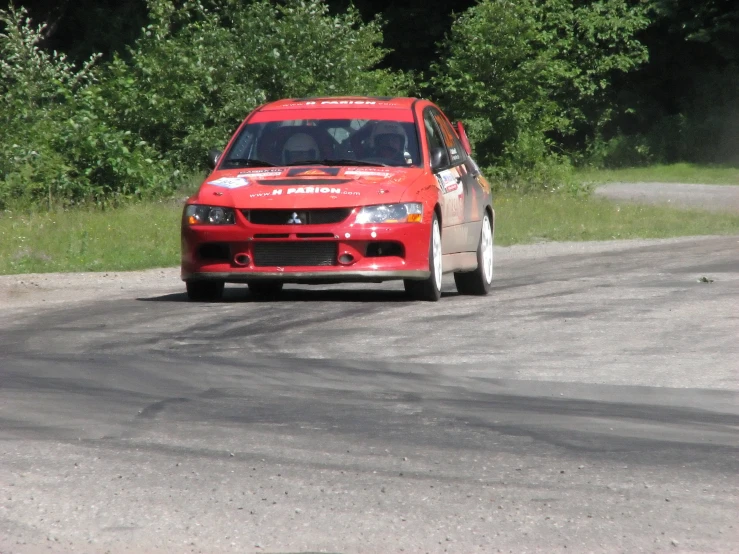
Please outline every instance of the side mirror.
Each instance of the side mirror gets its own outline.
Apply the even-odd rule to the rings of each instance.
[[[446,152],[444,148],[439,147],[431,148],[430,157],[430,166],[432,171],[435,171],[447,165]]]
[[[457,122],[454,124],[454,128],[467,154],[471,156],[471,145],[467,136],[464,126],[462,122]]]
[[[208,160],[210,169],[215,169],[216,166],[222,154],[221,150],[215,149],[211,149],[208,153]]]

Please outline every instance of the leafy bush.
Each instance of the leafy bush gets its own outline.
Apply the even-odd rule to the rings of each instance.
[[[119,111],[118,125],[145,138],[169,159],[186,168],[203,166],[207,149],[223,144],[249,111],[265,101],[286,97],[347,94],[395,94],[405,92],[410,80],[402,74],[374,68],[387,52],[379,46],[383,37],[378,20],[364,25],[353,8],[340,15],[330,15],[326,3],[318,0],[289,0],[278,5],[266,0],[245,3],[238,0],[215,0],[210,3],[187,0],[179,7],[171,0],[149,0],[151,22],[127,58],[118,56],[110,66],[111,84],[107,88],[108,101]]]
[[[498,191],[507,190],[523,193],[528,193],[541,191],[550,192],[565,192],[576,196],[588,192],[588,187],[575,177],[575,171],[569,157],[560,154],[547,151],[546,141],[542,141],[539,136],[520,136],[506,149],[507,162],[488,167],[485,174],[489,177],[494,188]]]
[[[642,135],[627,135],[620,133],[606,140],[599,134],[589,142],[584,157],[585,163],[594,167],[614,169],[618,168],[646,166],[654,161],[654,156],[647,137]]]
[[[33,26],[23,8],[17,9],[11,6],[8,11],[0,10],[0,21],[6,29],[0,36],[0,126],[3,130],[3,137],[0,141],[0,208],[12,203],[38,203],[66,205],[84,200],[98,202],[139,195],[146,191],[161,190],[166,182],[161,167],[154,163],[157,154],[136,136],[111,126],[109,121],[110,109],[103,98],[94,56],[78,69],[64,55],[39,48],[45,26]]]
[[[379,20],[363,24],[354,8],[334,16],[321,0],[288,0],[278,5],[266,0],[245,4],[239,0],[198,1],[149,0],[150,22],[126,57],[119,55],[102,67],[96,55],[78,68],[64,55],[39,48],[45,26],[33,26],[24,8],[0,10],[0,76],[0,127],[5,131],[0,142],[0,209],[11,203],[62,205],[93,201],[98,203],[170,193],[178,184],[178,174],[191,173],[206,164],[205,151],[224,142],[248,112],[262,102],[282,97],[330,94],[394,94],[406,92],[411,78],[401,73],[374,68],[385,54]]]
[[[456,117],[468,123],[470,134],[482,163],[503,166],[523,180],[535,175],[544,167],[558,167],[561,157],[547,158],[557,152],[555,140],[588,129],[591,133],[609,117],[606,93],[614,73],[630,71],[646,59],[646,49],[633,37],[648,24],[645,9],[639,5],[633,6],[624,0],[605,0],[593,3],[582,3],[571,0],[483,0],[457,18],[444,45],[445,57],[433,67],[434,75],[431,80],[440,102]]]

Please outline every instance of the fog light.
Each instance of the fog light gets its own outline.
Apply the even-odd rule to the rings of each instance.
[[[248,255],[244,254],[237,254],[234,258],[235,265],[236,264],[240,266],[248,266],[250,262],[250,259]]]
[[[343,265],[349,265],[353,263],[355,261],[353,256],[351,254],[347,253],[342,253],[338,258],[338,262]]]

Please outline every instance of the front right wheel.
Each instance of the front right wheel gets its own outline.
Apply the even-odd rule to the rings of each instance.
[[[413,299],[425,301],[438,301],[441,296],[442,272],[442,255],[441,234],[438,216],[434,213],[431,225],[431,232],[429,248],[429,267],[430,275],[427,279],[421,280],[412,280],[408,279],[404,280],[404,286],[406,291]]]
[[[487,211],[483,217],[481,233],[477,251],[477,260],[478,264],[477,269],[471,272],[464,272],[454,273],[455,284],[459,293],[463,295],[486,295],[490,291],[493,278],[493,227]]]

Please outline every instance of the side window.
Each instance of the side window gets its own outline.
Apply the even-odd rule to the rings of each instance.
[[[449,158],[440,132],[435,122],[432,114],[430,111],[426,111],[424,115],[424,122],[428,146],[428,155],[430,160],[431,154],[436,148],[441,148],[444,152],[444,160],[443,167],[449,166]]]
[[[444,143],[448,150],[451,163],[451,165],[456,165],[464,160],[464,156],[465,152],[462,146],[450,124],[442,114],[436,110],[431,110],[433,117],[440,129]]]

